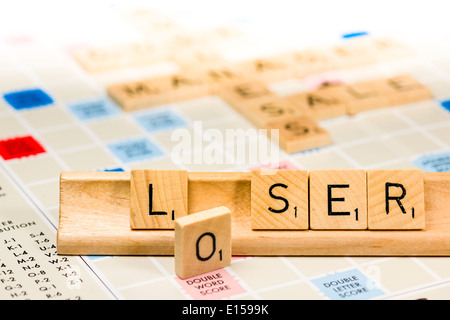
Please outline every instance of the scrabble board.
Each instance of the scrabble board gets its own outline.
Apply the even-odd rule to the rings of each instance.
[[[417,23],[417,17],[425,14],[416,2],[405,11],[402,4],[379,1],[361,4],[355,1],[297,4],[287,1],[210,3],[205,1],[183,2],[172,1],[125,4],[117,1],[89,3],[46,2],[26,2],[32,14],[25,14],[19,5],[1,5],[0,59],[0,299],[152,299],[196,300],[209,299],[326,299],[339,300],[364,299],[450,299],[450,257],[284,256],[233,256],[229,266],[189,279],[177,278],[173,256],[67,256],[58,254],[56,240],[59,218],[59,178],[63,171],[130,171],[136,169],[185,170],[192,172],[249,172],[253,169],[273,167],[274,158],[279,169],[420,169],[426,172],[449,172],[450,165],[450,32],[439,24],[446,20],[444,4],[431,5],[423,23]],[[141,106],[131,111],[110,91],[114,86],[175,75],[184,70],[199,71],[198,58],[202,58],[201,68],[226,63],[236,64],[296,52],[305,52],[372,43],[373,39],[389,39],[402,45],[382,58],[357,53],[343,64],[301,75],[275,72],[266,78],[254,77],[252,84],[262,81],[271,94],[283,98],[319,90],[368,82],[407,74],[428,88],[431,96],[415,95],[412,101],[396,100],[395,104],[350,114],[337,112],[315,122],[330,137],[327,143],[314,143],[299,151],[276,145],[264,134],[239,142],[245,151],[257,145],[276,152],[263,160],[237,154],[234,145],[213,145],[223,161],[214,161],[204,156],[212,150],[208,135],[224,135],[227,130],[251,130],[267,128],[221,95],[216,87],[174,96],[164,95],[150,107]],[[173,132],[201,137],[182,161],[173,152],[178,145]]]

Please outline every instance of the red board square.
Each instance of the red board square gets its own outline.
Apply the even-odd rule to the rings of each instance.
[[[0,140],[0,156],[5,160],[16,159],[20,158],[34,155],[46,152],[45,151],[41,144],[37,141],[31,136],[23,136],[25,137],[20,137],[9,139],[4,140]]]

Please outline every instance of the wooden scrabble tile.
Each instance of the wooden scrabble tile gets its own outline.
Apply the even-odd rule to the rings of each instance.
[[[310,190],[309,194],[310,210],[310,229],[338,230],[353,229],[367,229],[367,208],[366,185],[366,172],[363,170],[311,170],[309,176]]]
[[[180,278],[184,279],[225,267],[231,264],[231,211],[225,207],[218,207],[212,209],[192,214],[176,219],[175,224],[175,248],[174,252],[175,264],[175,272]]]
[[[355,67],[367,64],[376,62],[377,58],[376,54],[371,45],[371,41],[364,38],[357,39],[347,40],[347,42],[340,45],[335,46],[331,48],[329,53],[335,58],[335,68],[348,68]]]
[[[107,90],[109,95],[126,111],[131,111],[182,100],[195,98],[205,96],[209,94],[209,89],[208,84],[205,78],[196,75],[192,76],[188,75],[176,74],[178,75],[163,76],[141,81],[109,86]]]
[[[168,102],[173,102],[202,97],[209,94],[209,86],[206,78],[202,75],[196,74],[181,74],[168,76],[160,80],[166,85],[167,90],[165,93],[168,97]],[[149,80],[148,83],[153,83],[153,80]]]
[[[237,27],[227,26],[219,26],[205,29],[198,32],[198,38],[202,39],[202,43],[208,43],[219,44],[226,43],[230,41],[238,40],[242,39],[245,35],[243,31]]]
[[[291,60],[286,60],[284,55],[262,58],[246,61],[236,63],[236,69],[241,70],[245,74],[247,78],[261,81],[266,83],[269,82],[284,80],[294,77],[294,74]]]
[[[270,99],[253,104],[250,104],[245,108],[240,111],[245,117],[257,127],[262,128],[266,128],[271,122],[275,122],[283,120],[291,119],[298,116],[311,116],[311,112],[306,107],[292,103],[288,99],[281,97],[273,99]]]
[[[137,42],[128,44],[116,45],[94,48],[89,48],[77,51],[74,56],[76,60],[80,63],[85,70],[89,72],[97,72],[111,70],[126,67],[143,65],[152,63],[163,60],[164,54],[161,49],[156,47],[154,43],[148,42],[141,43]]]
[[[216,94],[220,92],[221,88],[231,86],[237,83],[240,83],[246,80],[245,74],[233,66],[225,64],[218,64],[214,67],[206,68],[202,72],[205,77],[209,87],[209,94]]]
[[[325,146],[331,144],[331,138],[329,133],[321,127],[312,119],[308,117],[301,116],[290,119],[276,122],[272,122],[267,126],[269,138],[274,139],[274,135],[271,129],[278,129],[277,134],[278,132],[279,145],[286,153],[293,153]]]
[[[300,107],[310,110],[312,116],[316,121],[341,116],[346,114],[346,105],[336,90],[336,86],[332,86],[330,87],[326,87],[313,91],[296,94],[286,97],[290,102]]]
[[[389,104],[394,106],[404,104],[425,100],[432,99],[432,94],[429,88],[418,81],[413,77],[409,75],[400,75],[388,78],[380,84],[380,88],[383,92],[388,98]]]
[[[409,56],[413,53],[411,49],[405,45],[397,41],[391,40],[393,39],[373,39],[372,44],[377,61],[381,61],[380,62],[401,57]]]
[[[149,87],[145,82],[141,81],[131,82],[122,84],[118,84],[112,85],[107,88],[107,92],[112,99],[126,111],[131,111],[140,109],[151,106],[153,104],[163,103],[164,99],[159,93],[160,89],[156,87]],[[161,99],[156,103],[154,100],[158,98]]]
[[[170,36],[167,40],[167,44],[166,44],[170,51],[171,52],[177,51],[181,51],[195,47],[201,46],[201,41],[198,40],[200,40],[195,34],[191,32],[187,32],[186,30],[178,30],[170,35]]]
[[[120,84],[111,85],[107,89],[109,96],[120,106],[126,111],[132,111],[164,103],[165,97],[160,94],[161,90],[160,88],[149,85],[143,81],[136,81]]]
[[[167,56],[167,51],[163,49],[159,46],[152,42],[148,41],[147,42],[137,43],[132,43],[127,45],[125,49],[121,48],[121,50],[125,51],[127,56],[128,61],[127,66],[141,66],[159,62],[163,61]]]
[[[265,84],[259,81],[244,81],[232,85],[226,86],[221,87],[218,93],[219,96],[239,112],[245,109],[248,105],[252,104],[256,104],[263,101],[267,101],[269,99],[273,99],[277,98],[276,94],[269,89]]]
[[[423,176],[422,170],[367,170],[367,177],[368,215],[368,228],[372,230],[390,230],[423,229],[425,225],[424,191]]]
[[[177,170],[132,170],[130,174],[130,224],[132,229],[174,229],[174,219],[187,215],[188,211],[187,200],[187,171]]]
[[[124,64],[123,63],[120,58],[119,58],[114,54],[116,50],[115,48],[89,48],[87,49],[78,50],[74,55],[75,60],[88,72],[98,72],[113,69]]]
[[[214,50],[210,48],[203,48],[194,47],[192,48],[187,48],[183,50],[177,50],[170,54],[170,59],[174,61],[179,65],[182,70],[195,70],[199,68],[212,68],[225,64],[225,60]]]
[[[154,10],[140,8],[138,9],[129,11],[123,14],[124,21],[128,24],[138,29],[141,34],[145,35],[149,39],[153,39],[158,36],[166,38],[170,35],[176,33],[180,31],[182,27],[173,19],[161,13]]]
[[[308,172],[305,170],[282,170],[263,169],[259,170],[253,170],[251,174],[251,225],[253,230],[301,230],[308,229],[309,225],[308,202]]]
[[[295,76],[300,77],[304,77],[323,72],[335,69],[335,59],[327,50],[323,49],[310,49],[306,50],[298,51],[293,53],[287,58],[293,61],[292,67]]]
[[[334,91],[337,98],[345,104],[347,113],[352,115],[360,112],[389,106],[388,98],[381,86],[380,87],[380,82],[385,80],[372,80],[374,81],[369,81],[346,85],[340,86],[336,86],[330,90]]]

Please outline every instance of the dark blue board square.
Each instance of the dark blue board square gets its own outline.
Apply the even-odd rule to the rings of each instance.
[[[4,94],[4,98],[14,109],[18,110],[34,108],[48,105],[53,104],[53,99],[46,93],[40,89],[32,89],[28,90],[18,91]]]
[[[446,109],[448,111],[450,111],[450,99],[448,100],[441,101],[441,103],[442,107]]]
[[[109,172],[122,172],[126,171],[124,169],[119,167],[120,168],[105,169],[102,171]]]
[[[355,32],[344,34],[342,36],[343,39],[348,39],[357,37],[366,36],[368,35],[368,32],[362,31],[358,32]]]

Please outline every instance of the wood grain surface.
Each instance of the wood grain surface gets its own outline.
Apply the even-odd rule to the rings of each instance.
[[[427,223],[423,230],[381,231],[362,230],[352,231],[303,230],[297,231],[255,231],[251,230],[250,207],[250,172],[196,173],[191,171],[188,175],[188,212],[193,213],[221,206],[229,208],[232,214],[232,255],[358,256],[450,256],[450,173],[424,173],[424,185],[425,207]],[[65,172],[61,174],[60,217],[57,244],[58,253],[65,255],[174,255],[174,230],[131,230],[129,223],[130,172]]]

